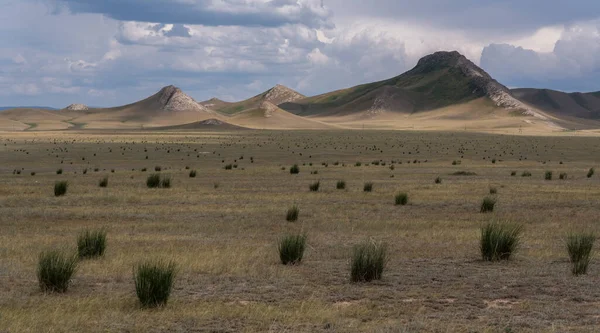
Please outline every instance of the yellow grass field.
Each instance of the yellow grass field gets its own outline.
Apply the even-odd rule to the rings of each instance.
[[[597,332],[600,325],[600,264],[593,259],[588,275],[572,277],[564,239],[570,231],[600,231],[600,170],[589,179],[586,175],[591,167],[600,167],[600,141],[597,137],[569,136],[513,136],[459,132],[416,132],[341,130],[315,131],[271,131],[249,130],[226,132],[75,131],[0,133],[0,332],[534,332]],[[105,228],[109,234],[104,258],[81,261],[70,288],[65,294],[42,293],[37,283],[36,268],[39,252],[56,248],[75,252],[77,235],[85,229]],[[178,270],[173,293],[165,308],[142,309],[137,302],[133,280],[133,266],[145,259],[175,260]],[[510,261],[490,263],[482,261],[478,245],[481,225],[494,219],[524,224],[522,245]],[[387,243],[389,260],[381,280],[368,283],[350,283],[350,256],[354,246],[370,238]],[[285,266],[279,263],[277,244],[283,235],[299,232],[307,233],[307,248],[301,265]],[[173,180],[170,189],[147,189],[146,178],[157,166]],[[495,187],[497,203],[493,213],[480,214],[480,203]],[[66,196],[55,197],[52,188],[59,179],[70,182]],[[286,210],[295,204],[301,209],[298,222],[286,222]],[[394,206],[394,195],[400,191],[409,193],[408,206]],[[309,192],[309,183],[321,180],[319,192]],[[372,193],[362,192],[365,181],[375,183]],[[301,169],[299,175],[291,175],[288,168],[296,163]],[[108,188],[99,188],[98,181],[108,175]],[[337,180],[346,180],[346,190],[336,190]],[[553,180],[544,180],[545,171],[553,171]],[[558,180],[560,172],[569,174],[566,180]],[[196,178],[189,178],[189,170],[197,170]],[[475,175],[453,175],[464,170]],[[520,177],[525,170],[533,176]]]

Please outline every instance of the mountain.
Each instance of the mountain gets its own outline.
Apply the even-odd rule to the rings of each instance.
[[[510,91],[515,97],[532,106],[548,113],[559,116],[564,116],[588,119],[600,119],[600,92],[584,93],[567,93],[546,89],[540,89],[526,88],[524,89],[514,89]]]
[[[277,105],[287,102],[293,102],[305,98],[305,96],[287,87],[278,84],[274,87],[258,95],[243,101],[231,103],[222,101],[218,99],[214,98],[210,100],[199,103],[204,106],[220,113],[230,115],[259,108],[264,102],[268,102]]]
[[[0,107],[0,111],[8,110],[13,109],[35,109],[52,110],[56,110],[56,108],[41,106],[6,106],[4,107]]]
[[[396,112],[410,114],[422,111],[432,110],[467,102],[484,97],[490,100],[498,107],[516,109],[527,111],[527,107],[512,96],[509,89],[496,81],[490,75],[456,51],[450,52],[439,52],[423,57],[414,68],[403,74],[387,80],[362,85],[292,102],[284,103],[278,106],[297,115],[344,115],[362,112],[368,115],[373,116],[386,112]]]

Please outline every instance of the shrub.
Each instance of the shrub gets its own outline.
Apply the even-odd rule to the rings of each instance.
[[[346,182],[344,180],[341,180],[337,181],[336,185],[336,189],[345,189],[346,187]]]
[[[492,222],[490,222],[481,228],[480,250],[483,260],[490,261],[508,260],[518,247],[522,230],[522,226],[517,224]]]
[[[191,178],[195,178],[197,174],[197,171],[195,170],[191,170],[189,173],[189,177]]]
[[[147,181],[146,183],[148,188],[158,188],[160,185],[160,174],[152,174],[147,177]]]
[[[387,260],[387,248],[385,244],[370,240],[354,247],[351,262],[351,280],[354,282],[367,282],[381,279]]]
[[[66,292],[70,282],[77,268],[77,257],[73,255],[69,255],[57,250],[50,250],[52,251],[42,252],[39,257],[37,272],[37,276],[40,287],[42,291],[61,292]]]
[[[36,172],[31,172],[31,176],[35,176],[36,174]]]
[[[568,177],[567,173],[563,173],[565,172],[561,173],[560,172],[559,179],[562,180],[563,180],[567,179],[567,175]]]
[[[532,176],[531,172],[527,171],[522,171],[524,172],[520,175],[523,177],[530,177]]]
[[[108,185],[108,177],[104,177],[104,178],[100,180],[99,184],[99,188],[100,187],[106,188]]]
[[[590,168],[587,174],[587,178],[591,178],[594,174],[595,173],[595,169],[593,168],[594,167]]]
[[[92,258],[96,257],[103,256],[106,248],[106,230],[99,230],[93,231],[87,230],[78,236],[77,242],[77,246],[79,258]]]
[[[63,173],[63,169],[61,168],[57,170],[56,173],[57,175],[61,175]]]
[[[162,170],[161,166],[155,166],[155,172],[160,172]]]
[[[290,174],[299,174],[300,170],[298,165],[296,164],[294,164],[290,169]]]
[[[176,267],[175,262],[149,261],[137,265],[134,269],[134,277],[136,294],[142,307],[154,307],[166,305],[172,290],[176,272]]]
[[[591,255],[596,236],[592,234],[570,234],[567,238],[567,248],[572,266],[572,274],[576,276],[586,274],[591,260]]]
[[[515,171],[511,171],[511,176],[516,176],[517,172]]]
[[[496,199],[495,199],[491,197],[486,197],[482,200],[480,212],[482,213],[493,212],[495,204],[496,204]]]
[[[553,174],[553,172],[551,171],[546,171],[545,174],[545,180],[552,180]]]
[[[228,164],[224,166],[224,169],[227,170],[232,170],[233,166],[232,164]]]
[[[356,162],[355,165],[355,167],[359,167],[363,164],[360,162]]]
[[[497,188],[495,187],[491,187],[489,188],[489,192],[492,196],[493,195],[497,194]]]
[[[66,194],[68,187],[68,182],[66,181],[56,181],[54,187],[54,192],[55,196],[62,196]]]
[[[306,235],[288,235],[281,239],[278,247],[280,258],[281,263],[285,265],[295,265],[300,263],[303,257],[304,252],[306,244]]]
[[[373,188],[373,183],[371,182],[367,182],[364,184],[363,191],[366,192],[372,192]]]
[[[315,192],[319,190],[320,185],[320,181],[317,181],[309,185],[309,187],[310,191],[311,191]]]
[[[408,194],[406,193],[401,192],[395,195],[395,204],[398,205],[406,205],[408,202]]]
[[[436,185],[437,184],[441,184],[442,182],[442,181],[441,177],[437,176],[439,177],[436,177],[434,181]]]
[[[299,212],[299,208],[295,205],[288,209],[286,216],[286,220],[290,222],[293,222],[298,220]]]

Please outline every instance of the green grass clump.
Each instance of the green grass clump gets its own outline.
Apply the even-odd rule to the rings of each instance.
[[[590,168],[587,174],[587,178],[591,178],[594,174],[595,173],[595,169],[593,168],[594,167]]]
[[[147,177],[147,181],[146,184],[148,188],[158,188],[160,185],[160,174],[152,174]]]
[[[57,175],[61,175],[63,173],[63,169],[61,168],[59,169],[57,169],[56,173]]]
[[[478,175],[474,172],[464,171],[459,171],[452,173],[452,175],[459,176],[471,176]]]
[[[546,171],[545,174],[544,179],[547,180],[552,180],[553,176],[553,172],[551,171]]]
[[[148,261],[137,265],[134,269],[134,277],[136,294],[142,307],[154,307],[166,305],[172,290],[176,273],[176,266],[174,262],[170,262],[166,263],[162,261]]]
[[[572,274],[576,276],[586,274],[590,263],[593,246],[596,238],[594,234],[570,234],[567,238],[567,248],[571,264],[572,264]]]
[[[37,270],[37,277],[41,290],[47,292],[57,292],[62,293],[67,291],[71,280],[77,268],[78,261],[76,255],[70,255],[58,250],[53,250],[40,253]]]
[[[279,252],[280,260],[283,265],[295,265],[300,263],[303,257],[306,244],[306,235],[288,235],[280,240],[278,248]]]
[[[527,171],[523,171],[521,175],[523,177],[530,177],[532,176],[531,172]]]
[[[483,213],[493,212],[495,204],[496,204],[496,199],[491,197],[485,197],[482,201],[481,205],[480,212]]]
[[[363,191],[366,192],[372,192],[373,188],[373,185],[375,185],[371,182],[366,182],[363,187]]]
[[[170,188],[171,186],[171,180],[169,176],[162,176],[159,174],[152,174],[147,177],[147,179],[146,184],[148,188]]]
[[[160,183],[160,187],[163,188],[170,188],[171,186],[171,178],[168,176],[163,176]]]
[[[63,196],[66,194],[68,187],[68,182],[66,181],[56,181],[54,187],[54,192],[55,196]]]
[[[299,214],[299,208],[295,205],[288,209],[286,216],[286,220],[290,222],[293,222],[298,220]]]
[[[395,204],[398,205],[406,205],[408,202],[408,194],[403,192],[399,192],[401,193],[397,193],[395,197]]]
[[[103,256],[106,248],[106,230],[99,230],[93,231],[87,230],[78,236],[77,243],[78,254],[79,258],[93,258]]]
[[[344,180],[341,180],[337,181],[336,185],[336,189],[340,189],[339,190],[347,188],[346,187],[346,182]]]
[[[517,249],[519,244],[522,231],[522,226],[517,224],[493,222],[490,222],[481,228],[480,250],[483,260],[488,261],[508,260]]]
[[[320,181],[317,181],[309,185],[309,187],[310,191],[317,192],[319,189],[320,185]]]
[[[99,181],[99,187],[106,188],[108,185],[108,177],[105,177]]]
[[[383,271],[387,262],[387,248],[385,244],[370,240],[354,247],[351,260],[351,281],[356,282],[367,282],[381,279]]]
[[[299,174],[300,170],[298,165],[296,164],[294,164],[290,169],[290,174]]]
[[[189,173],[189,177],[191,178],[195,178],[197,174],[197,171],[195,170],[191,170]]]
[[[232,164],[228,164],[224,166],[224,169],[227,170],[232,170],[233,166]]]

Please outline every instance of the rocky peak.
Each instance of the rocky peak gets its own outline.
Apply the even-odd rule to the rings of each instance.
[[[74,111],[84,111],[89,110],[89,107],[83,104],[71,104],[65,108],[65,110]]]
[[[265,95],[264,100],[273,104],[277,105],[288,102],[292,102],[304,98],[305,96],[291,89],[279,84],[267,91]]]
[[[161,89],[158,94],[159,102],[161,106],[164,111],[174,112],[189,111],[195,111],[199,112],[208,111],[208,109],[197,102],[192,98],[186,94],[180,89],[172,85],[170,85]]]

